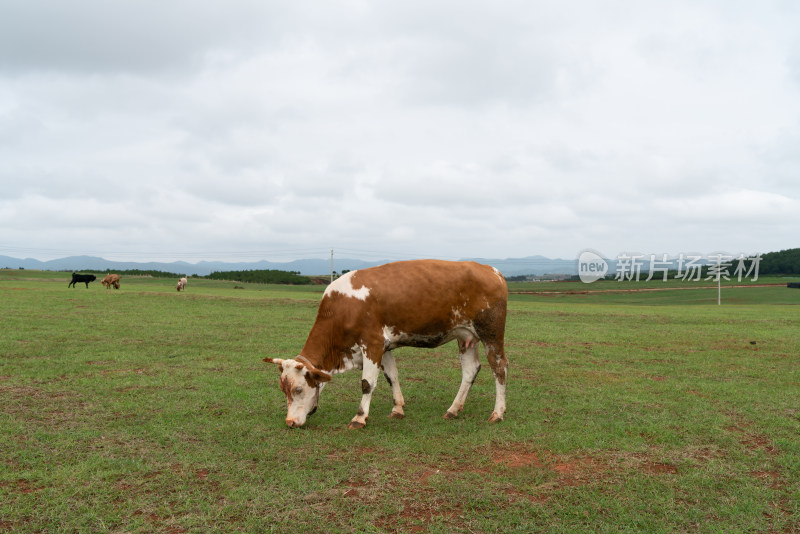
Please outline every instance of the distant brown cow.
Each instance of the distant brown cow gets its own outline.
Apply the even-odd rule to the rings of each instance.
[[[115,289],[120,289],[120,279],[119,275],[115,274],[109,274],[100,282],[108,289],[113,285]]]
[[[179,292],[182,290],[184,290],[187,283],[187,278],[183,277],[178,281],[177,286],[177,291]]]

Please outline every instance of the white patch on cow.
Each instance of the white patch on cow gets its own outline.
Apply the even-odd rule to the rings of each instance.
[[[363,364],[365,372],[369,375],[373,375],[377,377],[379,374],[379,366],[368,358],[364,358]],[[371,384],[374,389],[375,384]]]
[[[496,276],[502,280],[505,281],[505,280],[502,274],[497,268],[493,267],[491,267]]]
[[[328,286],[324,292],[324,296],[330,296],[335,292],[353,298],[365,301],[370,292],[370,288],[363,286],[359,289],[355,289],[352,284],[352,277],[358,271],[350,271],[340,277]]]
[[[383,333],[384,340],[391,343],[395,343],[400,340],[400,335],[395,333],[395,327],[391,326],[384,325],[382,329]]]

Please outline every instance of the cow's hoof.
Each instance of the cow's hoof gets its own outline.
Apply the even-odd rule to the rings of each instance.
[[[360,429],[364,427],[365,423],[358,421],[351,421],[348,426],[348,430]]]
[[[458,415],[448,411],[444,414],[443,418],[446,419],[457,419],[458,417]]]
[[[498,412],[493,412],[488,421],[490,423],[497,423],[503,420],[503,416],[502,416],[496,413]]]
[[[392,411],[390,415],[388,417],[391,419],[403,419],[404,417],[404,413],[395,411]]]

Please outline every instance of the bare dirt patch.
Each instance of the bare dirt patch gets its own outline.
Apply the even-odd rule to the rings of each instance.
[[[494,464],[500,464],[513,469],[516,469],[529,466],[533,466],[543,468],[544,464],[538,452],[534,451],[517,451],[512,450],[508,451],[497,451],[493,457]]]
[[[657,462],[646,461],[642,463],[641,470],[648,473],[655,474],[677,474],[678,470],[677,466],[669,463]]]
[[[25,494],[29,494],[37,492],[45,488],[44,487],[38,486],[29,480],[20,478],[15,481],[0,482],[0,487],[8,488],[10,491]]]
[[[781,473],[777,470],[757,470],[750,473],[753,477],[763,481],[769,484],[770,488],[778,490],[783,488],[784,484]]]
[[[376,521],[375,525],[383,531],[390,532],[428,532],[430,522],[440,521],[463,530],[463,523],[460,519],[461,504],[455,503],[450,503],[437,499],[423,501],[409,499],[401,505],[400,511],[385,516]]]
[[[750,451],[763,450],[773,456],[779,454],[780,451],[774,445],[770,438],[762,434],[750,431],[752,424],[746,421],[740,421],[736,424],[725,427],[726,431],[740,435],[739,440],[741,444],[747,447]]]

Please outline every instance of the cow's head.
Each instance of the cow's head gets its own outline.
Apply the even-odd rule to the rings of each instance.
[[[264,358],[265,362],[277,364],[280,374],[280,387],[287,398],[287,409],[286,424],[291,428],[301,427],[305,423],[307,416],[314,412],[317,406],[320,392],[323,385],[331,379],[331,375],[312,366],[294,359],[280,359]]]

